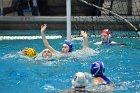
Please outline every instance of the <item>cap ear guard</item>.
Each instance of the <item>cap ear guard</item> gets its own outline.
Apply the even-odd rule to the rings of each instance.
[[[108,37],[109,39],[111,36],[111,34],[109,34]]]
[[[102,74],[106,71],[105,70],[103,62],[99,61],[95,62],[94,62],[91,67],[91,74],[95,76],[100,75],[104,75]]]

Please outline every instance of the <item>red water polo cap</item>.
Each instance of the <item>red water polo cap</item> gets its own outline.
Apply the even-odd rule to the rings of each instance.
[[[102,30],[101,34],[111,35],[110,34],[110,30],[109,29],[105,29],[103,30]]]

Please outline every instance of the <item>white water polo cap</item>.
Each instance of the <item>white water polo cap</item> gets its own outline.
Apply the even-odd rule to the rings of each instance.
[[[72,86],[73,88],[78,87],[84,87],[88,84],[88,80],[85,73],[81,72],[77,72],[75,75],[74,79],[72,81]]]

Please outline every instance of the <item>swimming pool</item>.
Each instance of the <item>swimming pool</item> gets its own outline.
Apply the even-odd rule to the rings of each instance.
[[[99,60],[104,61],[106,71],[105,74],[116,84],[116,88],[113,93],[140,93],[140,42],[140,38],[113,38],[114,41],[121,43],[125,43],[128,45],[123,47],[113,46],[97,46],[93,45],[93,42],[98,41],[101,39],[99,38],[89,38],[89,42],[91,49],[85,50],[86,49],[81,50],[80,49],[82,49],[81,42],[81,40],[73,40],[72,42],[74,45],[74,49],[75,53],[73,54],[74,56],[63,57],[55,61],[43,63],[44,64],[40,64],[39,60],[35,61],[30,59],[25,58],[20,56],[20,52],[23,48],[28,47],[32,47],[36,49],[39,54],[45,47],[41,39],[29,40],[1,40],[0,43],[0,93],[53,93],[58,91],[61,90],[67,89],[71,87],[71,81],[75,73],[80,71],[89,73],[89,67],[92,63],[93,62]],[[38,31],[13,31],[9,30],[11,31],[0,31],[2,37],[3,36],[13,36],[13,35],[17,36],[24,35],[28,36],[29,35],[36,36],[40,36],[40,32]],[[58,39],[49,39],[50,44],[56,49],[56,50],[61,51],[61,45],[65,39],[66,38],[60,38]],[[47,35],[60,35],[65,36],[66,34],[65,32],[57,31],[49,31]],[[75,51],[79,50],[81,51]]]

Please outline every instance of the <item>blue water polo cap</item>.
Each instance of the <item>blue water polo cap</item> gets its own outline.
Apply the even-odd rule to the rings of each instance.
[[[66,41],[63,43],[69,46],[69,52],[72,52],[73,48],[72,50],[72,43],[67,41]]]
[[[97,75],[102,76],[105,70],[104,65],[105,64],[101,61],[97,61],[93,63],[91,67],[91,74],[95,76],[99,76]]]

